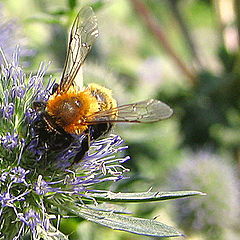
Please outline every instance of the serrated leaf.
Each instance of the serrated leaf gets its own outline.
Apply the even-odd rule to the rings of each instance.
[[[171,237],[182,236],[183,234],[178,231],[174,228],[164,224],[155,220],[144,219],[130,216],[121,215],[113,213],[98,211],[84,207],[78,206],[74,206],[70,208],[66,206],[62,206],[64,209],[76,215],[85,219],[99,224],[108,227],[112,229],[117,230],[125,231],[141,235],[160,237]]]
[[[188,197],[200,195],[205,195],[204,193],[196,191],[175,191],[173,192],[149,192],[129,193],[120,193],[122,192],[116,193],[111,192],[101,193],[95,193],[90,195],[90,196],[98,201],[111,202],[147,202],[158,201],[174,199]]]

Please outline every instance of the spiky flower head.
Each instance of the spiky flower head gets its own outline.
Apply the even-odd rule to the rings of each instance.
[[[101,202],[129,202],[156,201],[202,194],[198,192],[158,192],[132,193],[113,193],[106,190],[106,183],[117,181],[125,178],[124,173],[128,171],[122,164],[130,158],[119,155],[127,147],[123,145],[123,141],[118,135],[111,135],[105,138],[92,142],[86,146],[86,135],[70,131],[65,132],[61,127],[55,129],[47,120],[48,116],[45,111],[49,106],[49,99],[55,88],[55,82],[50,78],[45,86],[43,80],[48,64],[41,64],[35,74],[26,75],[19,64],[19,47],[10,59],[11,51],[2,52],[2,48],[7,49],[7,45],[1,44],[0,51],[2,59],[0,73],[0,239],[21,239],[28,234],[33,239],[69,239],[55,227],[59,225],[52,222],[62,216],[74,215],[111,228],[149,236],[164,237],[181,236],[180,232],[171,227],[153,220],[144,219],[123,215],[126,211],[99,206]],[[79,12],[73,28],[75,44],[70,44],[70,50],[77,49],[78,53],[88,52],[94,39],[98,36],[96,18],[91,8],[88,7]],[[146,107],[146,112],[139,115],[148,118],[148,112],[152,113],[154,118],[150,120],[160,120],[170,117],[172,110],[166,105],[157,100],[149,100],[150,108]],[[0,43],[10,43],[11,37],[1,34]],[[79,35],[83,34],[83,39],[89,38],[90,42],[82,42]],[[64,132],[64,137],[57,138],[59,130]],[[50,138],[55,136],[54,143],[59,145],[54,146]],[[83,155],[79,158],[79,154],[82,150],[86,150]],[[81,22],[81,13],[86,21]],[[134,104],[131,111],[135,111],[136,105]],[[166,111],[162,112],[159,103]],[[53,114],[52,120],[59,117]],[[7,25],[9,29],[13,25]],[[80,56],[80,60],[86,57]],[[52,129],[50,135],[48,129]],[[85,48],[79,50],[81,46]],[[154,107],[156,102],[158,107]]]
[[[48,100],[54,87],[54,82],[50,77],[46,86],[42,83],[48,64],[40,64],[38,71],[34,74],[26,75],[19,64],[19,47],[15,52],[11,61],[7,60],[1,48],[0,49],[4,62],[1,66],[0,79],[0,239],[21,239],[26,235],[35,240],[45,239],[49,240],[59,239],[65,240],[69,238],[56,228],[53,222],[65,216],[73,215],[111,228],[148,236],[166,237],[181,236],[182,234],[173,228],[157,221],[127,216],[126,211],[115,208],[106,208],[101,202],[127,202],[158,201],[175,198],[198,195],[202,193],[192,191],[166,192],[114,193],[106,190],[106,183],[114,182],[125,178],[124,173],[130,171],[122,165],[129,157],[122,157],[121,152],[127,148],[120,137],[116,135],[111,135],[105,138],[92,142],[89,149],[79,163],[72,161],[81,149],[85,135],[71,135],[74,141],[66,147],[57,151],[49,151],[48,147],[42,143],[36,131],[35,124],[41,124],[41,113],[32,108],[33,102],[43,103]]]
[[[185,159],[178,167],[170,179],[170,186],[176,189],[179,188],[190,189],[194,188],[204,190],[208,195],[207,199],[203,198],[198,201],[182,200],[175,202],[176,211],[174,213],[179,224],[183,227],[186,232],[191,232],[194,230],[213,239],[238,239],[238,237],[234,238],[233,235],[238,236],[237,229],[238,229],[240,212],[238,207],[240,194],[239,189],[239,181],[233,166],[229,159],[225,159],[209,151],[204,150],[198,152],[187,154]]]
[[[19,64],[19,48],[17,48],[11,61],[7,61],[3,52],[1,52],[5,61],[1,66],[0,93],[0,155],[0,238],[7,239],[19,239],[27,233],[31,235],[33,239],[37,239],[49,237],[48,239],[68,239],[53,227],[51,221],[57,217],[60,212],[56,212],[56,205],[67,199],[68,202],[77,203],[83,202],[83,199],[87,199],[92,203],[96,202],[88,193],[99,192],[98,185],[111,181],[117,181],[123,178],[123,173],[129,170],[121,165],[130,157],[118,158],[115,156],[127,147],[123,145],[123,141],[119,136],[113,135],[101,140],[95,142],[91,144],[90,149],[80,163],[76,164],[70,168],[71,160],[77,153],[81,147],[82,136],[73,136],[76,138],[73,144],[50,157],[46,159],[46,153],[47,149],[39,148],[37,143],[39,140],[35,134],[32,125],[39,116],[32,108],[32,104],[35,100],[46,102],[51,94],[54,81],[50,78],[46,87],[44,87],[43,78],[49,64],[41,64],[36,74],[26,75]]]

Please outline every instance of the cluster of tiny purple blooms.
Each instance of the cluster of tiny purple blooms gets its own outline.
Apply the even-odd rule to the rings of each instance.
[[[122,152],[127,148],[120,137],[116,135],[111,135],[103,139],[96,141],[91,144],[90,149],[85,156],[80,162],[69,168],[71,160],[75,155],[81,146],[81,135],[70,147],[50,157],[53,159],[48,161],[45,150],[36,148],[38,139],[36,137],[34,131],[31,127],[35,118],[39,117],[36,112],[32,109],[32,103],[37,100],[43,101],[47,101],[51,93],[51,89],[54,83],[52,79],[48,79],[48,83],[45,87],[43,79],[49,64],[41,64],[37,72],[28,76],[24,72],[19,63],[19,48],[17,48],[11,60],[7,60],[2,49],[1,51],[4,61],[1,65],[0,88],[0,183],[0,223],[0,238],[11,239],[19,239],[26,234],[30,234],[34,239],[38,239],[49,234],[60,236],[59,239],[65,239],[61,233],[51,225],[51,220],[58,218],[57,214],[53,214],[51,198],[55,198],[62,199],[67,198],[72,200],[72,202],[81,202],[83,198],[88,198],[94,203],[94,199],[87,195],[94,192],[102,192],[97,187],[103,183],[113,181],[117,181],[124,178],[124,173],[128,171],[122,164],[130,158],[128,157],[121,157]]]

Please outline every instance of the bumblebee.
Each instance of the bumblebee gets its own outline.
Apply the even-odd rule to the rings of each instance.
[[[129,122],[142,123],[155,122],[164,119],[169,118],[173,112],[169,106],[157,100],[152,99],[126,105],[118,106],[116,100],[114,99],[110,90],[97,84],[92,83],[84,87],[81,75],[82,70],[82,66],[92,46],[99,34],[96,16],[91,7],[84,7],[78,14],[74,22],[70,33],[66,60],[60,83],[54,86],[52,94],[47,102],[34,101],[33,106],[38,116],[34,122],[33,127],[37,140],[38,147],[46,149],[47,152],[53,152],[65,150],[76,140],[76,136],[81,138],[81,146],[73,161],[74,164],[80,161],[88,150],[91,142],[109,133],[114,123],[119,122]]]

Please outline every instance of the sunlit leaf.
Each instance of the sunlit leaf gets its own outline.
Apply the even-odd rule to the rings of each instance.
[[[204,193],[196,191],[176,191],[174,192],[149,192],[129,193],[120,193],[122,192],[117,193],[109,192],[103,193],[99,193],[91,194],[91,197],[95,198],[97,201],[118,202],[147,202],[158,201],[174,199],[188,197],[200,195],[200,196],[205,195]]]
[[[107,212],[99,211],[79,206],[79,207],[74,206],[71,208],[64,206],[60,206],[64,209],[73,214],[88,220],[110,228],[116,230],[126,231],[129,232],[141,235],[153,236],[158,237],[171,237],[182,236],[183,234],[178,231],[174,228],[157,221],[153,220],[138,218],[130,216],[116,214],[112,212]]]

